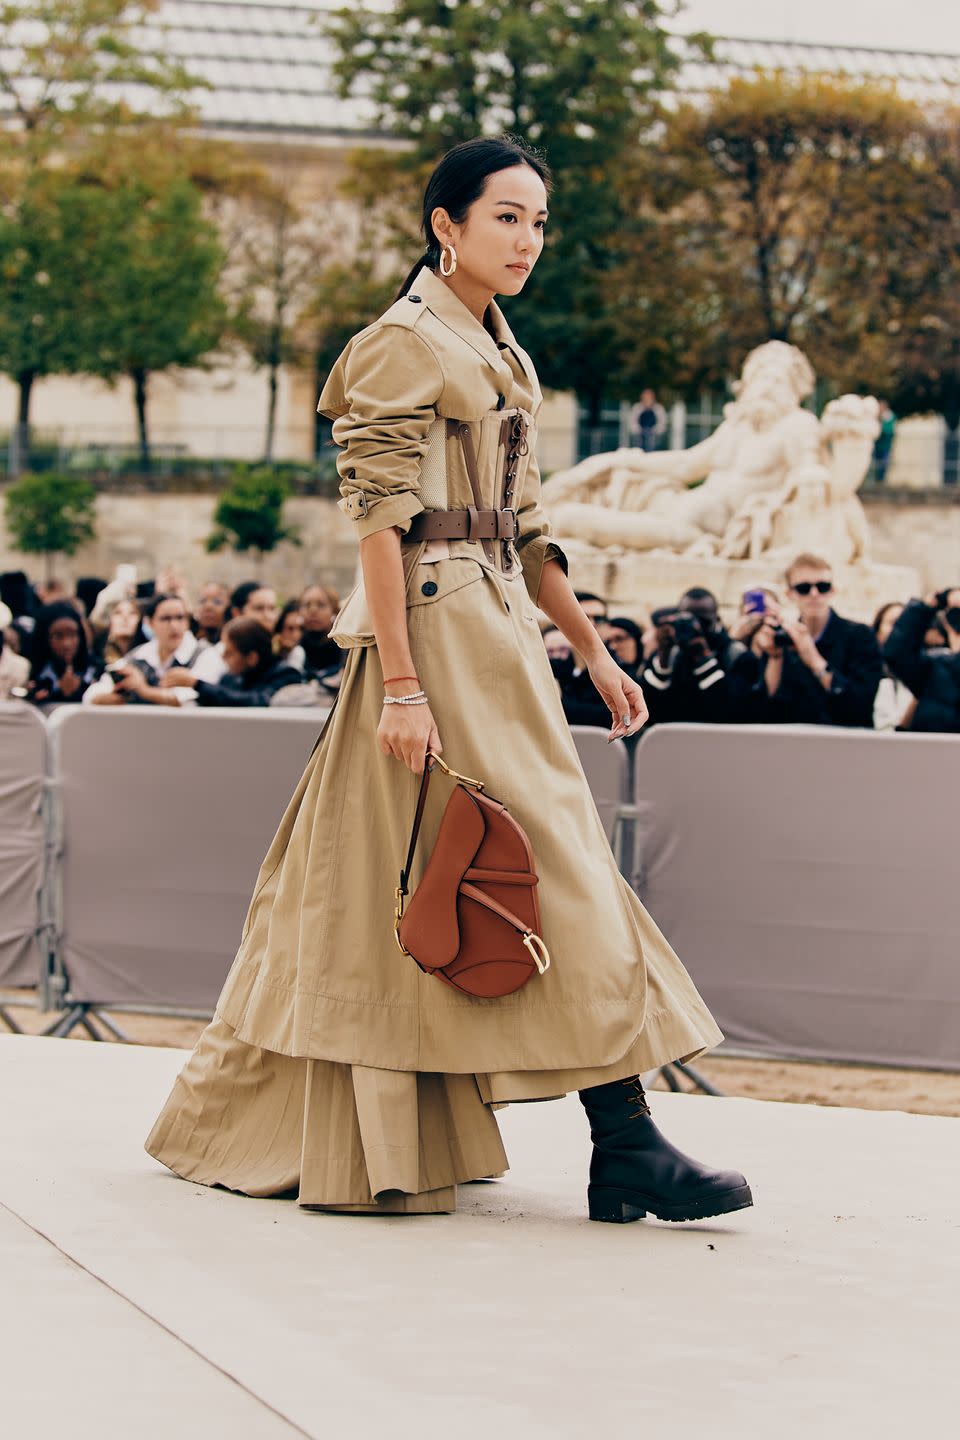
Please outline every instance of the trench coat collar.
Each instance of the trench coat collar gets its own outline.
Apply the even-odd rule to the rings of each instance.
[[[414,280],[408,293],[420,295],[433,314],[456,333],[500,372],[505,363],[500,351],[503,346],[510,346],[526,372],[529,362],[517,343],[503,313],[492,299],[489,308],[494,336],[481,324],[458,298],[429,267],[424,266]]]

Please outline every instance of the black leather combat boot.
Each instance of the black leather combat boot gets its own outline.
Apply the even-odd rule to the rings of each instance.
[[[743,1175],[735,1171],[713,1171],[682,1154],[661,1135],[651,1116],[639,1077],[633,1077],[578,1092],[590,1122],[593,1145],[588,1196],[590,1220],[622,1223],[643,1218],[648,1211],[663,1221],[688,1221],[727,1213],[752,1205],[752,1193]]]

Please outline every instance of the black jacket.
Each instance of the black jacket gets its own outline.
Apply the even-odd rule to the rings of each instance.
[[[304,676],[298,669],[278,661],[264,673],[248,672],[241,676],[227,675],[217,684],[201,681],[196,684],[197,702],[199,706],[240,707],[264,707],[269,705],[274,695],[285,686],[303,684]]]
[[[640,677],[652,724],[675,722],[725,723],[740,718],[737,712],[737,692],[733,677],[737,662],[746,650],[740,642],[732,641],[724,629],[718,628],[707,640],[708,650],[701,646],[692,650],[675,645],[667,657],[656,654],[644,664]]]
[[[933,621],[935,610],[919,600],[911,600],[896,622],[883,650],[883,655],[892,674],[911,690],[918,702],[909,726],[911,730],[931,732],[960,732],[960,653],[924,651],[924,638]]]
[[[831,681],[829,691],[791,649],[785,650],[781,684],[773,696],[768,695],[765,682],[765,660],[753,659],[754,678],[748,718],[757,723],[798,723],[873,728],[873,706],[883,671],[883,659],[873,631],[869,626],[843,618],[831,611],[826,628],[816,643],[818,651],[829,666]]]

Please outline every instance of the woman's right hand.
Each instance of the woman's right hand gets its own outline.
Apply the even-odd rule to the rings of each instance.
[[[415,775],[423,774],[427,749],[442,753],[442,746],[436,724],[428,704],[406,705],[392,704],[384,706],[378,730],[378,742],[384,754],[393,756],[408,766]]]

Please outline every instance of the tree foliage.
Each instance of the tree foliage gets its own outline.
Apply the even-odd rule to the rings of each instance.
[[[237,552],[258,551],[261,555],[273,550],[285,540],[296,545],[302,544],[297,527],[283,525],[283,507],[291,492],[288,481],[267,466],[253,469],[238,469],[230,486],[221,493],[214,512],[214,529],[206,539],[205,548],[211,554],[229,547]]]
[[[40,554],[47,557],[48,568],[55,554],[73,555],[81,545],[95,538],[95,513],[96,494],[93,485],[82,478],[50,472],[27,474],[7,487],[5,497],[5,519],[13,548],[25,554]]]
[[[888,87],[814,75],[796,79],[772,74],[736,80],[704,104],[679,106],[665,121],[656,149],[638,152],[625,174],[631,222],[624,230],[620,264],[612,270],[606,296],[624,334],[635,337],[628,370],[634,379],[692,389],[727,378],[751,346],[773,337],[804,347],[818,372],[838,385],[879,390],[914,409],[942,386],[950,311],[957,317],[958,233],[957,125],[953,117],[928,115]]]
[[[652,120],[656,95],[669,85],[681,61],[680,41],[669,39],[662,22],[676,7],[653,0],[400,0],[387,11],[341,10],[331,28],[340,53],[335,69],[345,92],[368,87],[381,125],[411,145],[393,164],[402,186],[417,167],[430,166],[453,144],[480,133],[515,132],[542,148],[556,175],[547,248],[527,288],[517,320],[547,385],[576,390],[595,408],[619,370],[624,341],[603,302],[603,278],[615,259],[616,241],[626,220],[619,171]],[[700,47],[702,36],[687,42]]]

